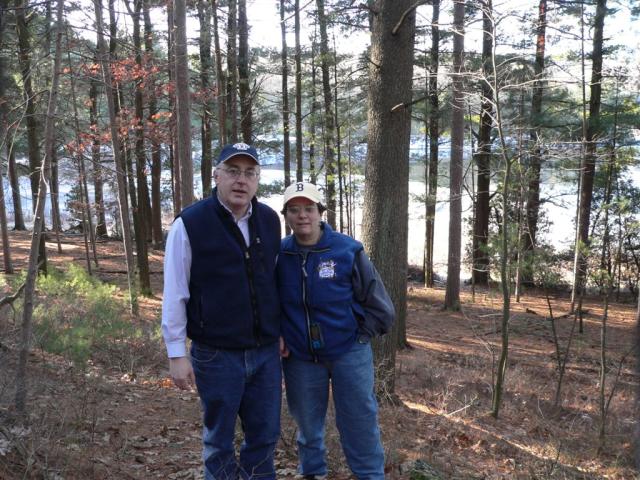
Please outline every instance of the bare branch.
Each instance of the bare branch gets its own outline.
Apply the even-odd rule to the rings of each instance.
[[[418,0],[415,4],[408,8],[400,17],[397,23],[392,30],[392,35],[396,35],[402,24],[407,16],[419,6],[431,3],[431,0]]]

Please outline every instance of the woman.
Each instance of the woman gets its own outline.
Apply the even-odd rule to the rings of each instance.
[[[315,185],[299,181],[285,189],[283,215],[293,234],[283,239],[277,267],[277,276],[283,314],[282,334],[284,341],[282,352],[288,407],[298,426],[299,471],[305,479],[323,478],[327,473],[324,439],[324,427],[330,384],[336,413],[336,422],[347,463],[356,477],[361,480],[384,480],[384,455],[377,418],[377,404],[374,393],[374,371],[370,341],[372,337],[389,332],[395,312],[392,303],[377,272],[364,252],[360,243],[345,235],[333,231],[321,218],[324,209],[320,193]]]

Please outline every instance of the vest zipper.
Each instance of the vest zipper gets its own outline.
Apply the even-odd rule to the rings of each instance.
[[[245,269],[248,279],[251,301],[251,307],[253,322],[253,335],[257,347],[261,346],[260,323],[257,305],[256,293],[254,283],[253,268],[251,262],[251,255],[249,249],[245,242],[244,237],[238,225],[234,222],[232,230],[243,252],[243,257],[245,265]],[[257,237],[257,242],[260,243],[259,237]]]
[[[307,277],[306,264],[308,252],[304,252],[302,255],[302,262],[301,266],[302,272],[302,298],[305,314],[307,331],[308,339],[308,347],[311,354],[314,362],[318,363],[318,357],[315,352],[312,345],[311,322],[306,292],[307,292]]]

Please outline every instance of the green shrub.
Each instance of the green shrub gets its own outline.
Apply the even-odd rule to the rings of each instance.
[[[46,351],[62,355],[80,365],[84,365],[95,350],[101,350],[124,339],[140,336],[127,316],[124,302],[117,298],[117,287],[102,282],[91,276],[81,267],[71,264],[66,271],[53,270],[46,276],[39,277],[37,284],[37,297],[34,312],[34,331],[39,344]]]

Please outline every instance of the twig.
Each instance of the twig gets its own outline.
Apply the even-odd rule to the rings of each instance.
[[[397,33],[405,19],[409,14],[419,6],[430,3],[430,0],[418,0],[415,4],[410,7],[404,12],[402,14],[400,18],[397,23],[392,30],[392,35],[397,35]]]
[[[14,294],[5,296],[0,299],[0,307],[4,306],[5,305],[12,305],[14,301],[18,298],[24,289],[26,284],[24,282]]]

